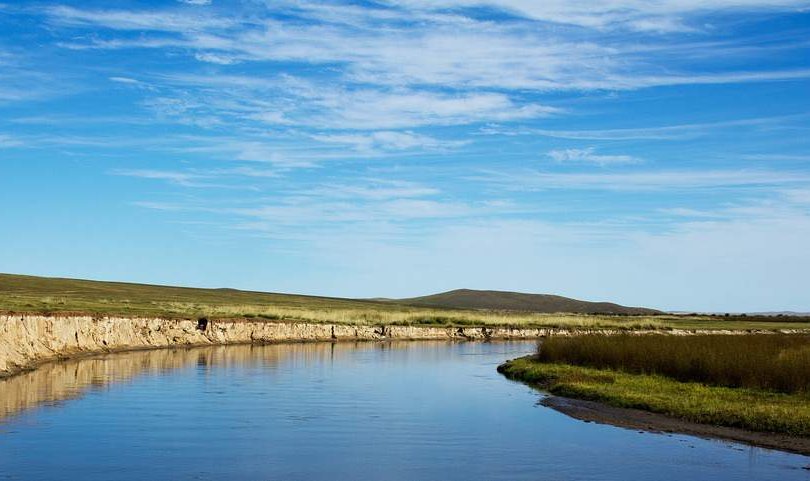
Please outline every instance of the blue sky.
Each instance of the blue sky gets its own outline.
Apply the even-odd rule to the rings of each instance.
[[[593,2],[514,0],[383,0],[375,2],[185,0],[14,2],[0,4],[0,271],[19,273],[361,297],[417,295],[460,287],[542,292],[677,310],[810,310],[810,1],[778,0],[612,0]]]

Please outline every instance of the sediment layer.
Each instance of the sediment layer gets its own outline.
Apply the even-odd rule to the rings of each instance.
[[[296,322],[282,322],[247,320],[208,320],[204,321],[176,319],[73,315],[0,314],[0,377],[5,377],[34,367],[43,362],[97,353],[182,346],[195,346],[302,341],[445,340],[533,339],[544,337],[551,333],[557,335],[574,334],[585,331],[574,329],[542,328],[414,326],[387,325],[383,326]],[[668,334],[693,334],[699,331],[672,331]],[[601,330],[606,334],[621,332],[617,330]],[[633,331],[638,334],[662,331]],[[728,334],[739,333],[735,331],[722,331]],[[717,333],[721,331],[703,331]]]
[[[297,341],[384,340],[390,339],[441,340],[531,339],[547,335],[547,329],[522,329],[466,327],[392,326],[351,325],[319,323],[236,320],[219,320],[201,321],[154,318],[141,318],[15,314],[0,315],[0,376],[9,376],[51,360],[104,352],[182,346],[196,346]]]

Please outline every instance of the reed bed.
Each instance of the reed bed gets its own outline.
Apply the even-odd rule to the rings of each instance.
[[[810,334],[729,335],[666,336],[636,336],[626,335],[606,336],[593,334],[573,337],[554,336],[546,339],[538,349],[537,360],[546,363],[574,365],[613,370],[634,374],[659,375],[681,382],[695,382],[716,386],[765,390],[786,393],[810,393]]]

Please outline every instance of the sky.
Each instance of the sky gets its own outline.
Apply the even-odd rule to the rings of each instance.
[[[548,0],[458,0],[294,1],[283,0],[45,1],[5,0],[0,15],[0,272],[354,297],[406,297],[465,287],[554,294],[681,311],[810,311],[810,1],[778,0]]]

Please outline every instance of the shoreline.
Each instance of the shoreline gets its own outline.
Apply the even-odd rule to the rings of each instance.
[[[635,335],[651,334],[680,336],[710,333],[732,335],[742,335],[754,333],[771,334],[786,331],[782,330],[763,331],[716,329],[638,329],[493,326],[423,325],[323,323],[287,320],[260,320],[239,318],[219,319],[189,319],[108,315],[13,313],[0,313],[0,379],[33,369],[45,362],[70,359],[90,355],[148,349],[238,344],[263,344],[280,342],[418,340],[486,341],[491,340],[539,340],[552,334],[566,336],[590,333],[610,334],[627,333]]]
[[[192,319],[81,314],[75,313],[61,314],[17,313],[1,312],[0,317],[0,379],[33,369],[45,362],[70,359],[90,355],[148,349],[238,344],[263,344],[280,342],[418,340],[486,341],[491,340],[539,340],[552,334],[566,336],[589,333],[612,334],[627,333],[635,335],[651,334],[681,336],[710,333],[732,335],[743,335],[755,333],[770,334],[787,331],[778,329],[764,331],[716,329],[637,329],[489,326],[366,324],[324,323],[288,320],[260,320],[245,318],[211,319]]]
[[[108,316],[19,314],[0,314],[0,378],[6,378],[35,369],[44,363],[109,353],[179,347],[198,347],[222,345],[265,344],[284,342],[330,342],[353,341],[428,340],[480,341],[495,340],[527,340],[538,339],[548,335],[550,329],[538,328],[374,325],[361,325],[240,319],[213,319],[203,322],[198,320]]]
[[[705,439],[731,441],[768,449],[772,449],[810,456],[810,438],[803,438],[783,434],[752,431],[739,428],[697,423],[648,411],[638,409],[614,407],[600,402],[549,395],[539,403],[571,417],[583,421],[658,434],[680,434],[694,436]]]
[[[603,399],[593,393],[588,386],[597,383],[620,384],[633,374],[621,374],[619,378],[611,377],[618,374],[591,369],[586,372],[566,374],[554,372],[568,365],[540,363],[530,355],[507,361],[496,368],[507,379],[521,383],[539,392],[544,397],[538,403],[579,420],[657,434],[683,434],[709,439],[732,441],[754,446],[810,456],[810,437],[786,432],[759,430],[743,426],[725,425],[691,419],[684,413],[682,418],[678,411],[658,411],[654,408],[646,408],[639,405],[627,404],[625,398],[618,398],[618,404],[613,404],[610,397]],[[531,371],[531,364],[549,367],[547,371]],[[668,387],[664,392],[674,395],[683,394],[679,387],[674,394]],[[580,366],[570,366],[565,369],[576,369]],[[555,380],[557,375],[561,376],[559,384]],[[671,384],[682,384],[672,380]],[[634,391],[629,391],[631,398]],[[694,383],[683,383],[688,386]]]

